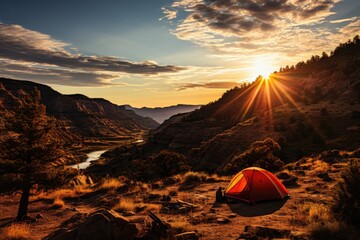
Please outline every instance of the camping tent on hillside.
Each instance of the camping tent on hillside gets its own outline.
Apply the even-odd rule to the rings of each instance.
[[[263,169],[255,167],[251,167],[243,170],[234,176],[229,185],[225,191],[225,196],[229,198],[241,200],[250,203],[269,200],[279,200],[289,196],[289,192],[284,186],[276,177],[275,175]]]

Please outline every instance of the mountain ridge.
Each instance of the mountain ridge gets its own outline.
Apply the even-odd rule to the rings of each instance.
[[[130,106],[132,105],[126,104],[128,105],[123,105],[125,108],[133,111],[139,115],[143,116],[144,117],[150,117],[156,121],[161,124],[172,116],[182,113],[185,113],[190,112],[197,109],[201,107],[201,105],[179,104],[163,107],[156,107],[152,108],[148,107],[144,107],[138,108]]]
[[[0,78],[0,82],[6,90],[17,96],[20,89],[29,93],[36,88],[41,92],[41,102],[46,106],[48,114],[55,117],[60,128],[69,129],[80,138],[120,138],[128,136],[135,132],[157,127],[158,125],[155,121],[150,118],[145,118],[136,114],[135,113],[120,106],[113,104],[109,100],[99,98],[93,99],[81,94],[74,94],[64,95],[54,90],[49,86],[29,81],[17,80],[4,78]]]

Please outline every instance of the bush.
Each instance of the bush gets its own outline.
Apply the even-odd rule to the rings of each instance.
[[[349,230],[344,224],[337,222],[315,222],[317,223],[313,223],[310,227],[310,239],[319,240],[347,240],[354,239]]]
[[[260,167],[272,171],[277,171],[281,169],[285,164],[275,155],[281,150],[280,146],[277,142],[270,138],[266,138],[265,140],[252,143],[249,149],[239,155],[235,156],[230,162],[229,164],[224,167],[224,172],[228,174],[232,174],[241,170],[248,167]]]
[[[182,185],[188,186],[193,185],[197,185],[206,180],[208,176],[207,174],[198,172],[194,172],[190,171],[185,174],[183,180]]]
[[[335,202],[332,210],[336,213],[338,218],[346,223],[351,225],[355,227],[356,229],[360,229],[360,165],[359,160],[355,160],[350,162],[348,167],[344,170],[341,176],[342,180],[339,184],[336,192],[334,198]]]
[[[171,151],[167,150],[163,150],[158,153],[151,155],[145,162],[143,170],[139,174],[147,179],[144,180],[156,180],[171,176],[189,170],[189,168],[185,162],[186,159],[184,155]]]

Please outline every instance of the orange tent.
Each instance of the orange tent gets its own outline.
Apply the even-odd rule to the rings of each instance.
[[[263,169],[255,167],[251,167],[243,170],[234,176],[229,185],[225,191],[225,195],[226,197],[245,201],[250,203],[269,200],[283,199],[289,195],[289,191],[285,188],[283,184],[277,179],[275,175]]]

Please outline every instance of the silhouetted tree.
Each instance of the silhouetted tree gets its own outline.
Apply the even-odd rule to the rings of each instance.
[[[54,118],[46,116],[46,107],[40,103],[40,92],[35,89],[32,95],[19,90],[20,105],[10,110],[6,111],[2,128],[0,139],[0,192],[12,192],[18,190],[22,191],[17,217],[17,220],[24,220],[27,216],[30,192],[31,188],[35,184],[40,187],[49,187],[58,185],[64,182],[67,171],[62,167],[56,167],[55,161],[59,160],[62,156],[61,143],[54,133],[56,127]]]

